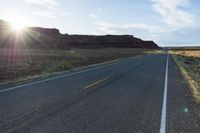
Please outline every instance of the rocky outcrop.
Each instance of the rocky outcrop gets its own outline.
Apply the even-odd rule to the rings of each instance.
[[[114,48],[112,47],[119,48],[156,48],[154,49],[159,48],[157,44],[156,44],[152,41],[144,41],[133,36],[129,35],[109,35],[101,36],[77,35],[69,35],[67,34],[61,37],[63,42],[66,42],[64,43],[59,44],[61,45],[57,45],[61,48],[64,48],[65,46],[79,48]]]

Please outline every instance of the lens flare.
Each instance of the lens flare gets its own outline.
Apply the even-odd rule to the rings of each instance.
[[[20,32],[24,30],[27,25],[27,17],[26,19],[23,15],[17,14],[7,14],[7,18],[4,20],[6,20],[10,23],[11,27],[10,27],[12,31],[16,32]]]
[[[23,23],[19,22],[12,22],[11,25],[13,31],[18,32],[22,32],[24,30],[25,26]]]

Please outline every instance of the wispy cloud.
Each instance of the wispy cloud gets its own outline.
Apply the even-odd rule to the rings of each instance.
[[[142,23],[135,23],[119,24],[111,23],[103,21],[99,21],[95,23],[97,24],[95,25],[97,25],[99,30],[102,30],[109,33],[116,33],[121,31],[122,30],[140,30],[145,31],[151,33],[158,33],[163,31],[160,27],[152,25],[150,25]]]
[[[60,15],[67,16],[71,16],[72,14],[72,12],[61,12]]]
[[[49,18],[55,18],[56,16],[57,15],[53,12],[49,11],[36,11],[32,12],[33,15],[38,16]]]
[[[92,13],[89,15],[91,18],[96,18],[94,19],[99,18],[99,15]]]
[[[200,44],[199,42],[200,34],[200,27],[188,27],[186,28],[182,28],[174,30],[168,31],[158,34],[157,33],[157,37],[155,37],[155,40],[158,40],[159,44],[167,45],[171,46],[169,45],[195,45]]]
[[[54,8],[57,4],[58,6],[58,2],[55,0],[25,0],[26,3],[31,4],[35,4],[43,6],[50,8]]]
[[[100,12],[104,10],[102,8],[98,8],[98,12],[99,10]]]
[[[149,0],[152,1],[154,3],[153,6],[154,11],[155,11],[161,15],[161,20],[170,26],[181,27],[185,27],[192,26],[195,22],[195,16],[189,12],[183,9],[189,8],[188,7],[190,4],[190,0]]]

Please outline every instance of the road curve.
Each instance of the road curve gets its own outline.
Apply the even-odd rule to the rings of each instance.
[[[191,93],[171,56],[166,54],[158,54],[156,55],[150,55],[127,59],[119,62],[102,65],[97,67],[87,68],[64,74],[58,76],[22,84],[18,84],[10,86],[4,86],[0,87],[0,133],[8,133],[12,132],[19,133],[103,133],[171,133],[196,133],[200,132],[200,116],[199,112],[200,108],[192,99]]]

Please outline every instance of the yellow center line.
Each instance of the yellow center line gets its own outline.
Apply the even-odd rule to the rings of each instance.
[[[110,77],[109,75],[108,77],[104,78],[93,83],[89,85],[88,85],[82,89],[87,89],[96,85],[103,82],[104,81],[109,79]]]

